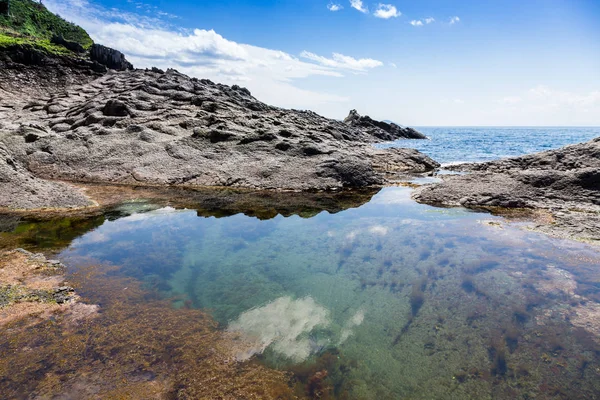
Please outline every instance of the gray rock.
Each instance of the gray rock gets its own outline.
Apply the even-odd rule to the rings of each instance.
[[[0,179],[12,189],[0,192],[0,206],[23,208],[86,205],[88,201],[79,190],[59,181],[160,185],[205,186],[227,186],[256,189],[315,190],[333,190],[386,184],[398,173],[427,173],[440,165],[414,149],[375,149],[371,143],[398,137],[398,131],[390,124],[383,125],[391,132],[377,126],[378,122],[369,119],[371,125],[351,124],[325,118],[313,112],[281,109],[261,103],[247,89],[190,78],[174,70],[129,70],[121,72],[111,71],[96,79],[80,80],[74,85],[57,84],[53,89],[31,93],[23,86],[19,94],[0,101],[10,107],[0,107],[0,116],[5,126],[0,135],[0,145],[10,163],[0,164]],[[18,127],[33,123],[48,134],[26,143],[20,135],[16,141]],[[43,111],[59,104],[54,113]]]
[[[557,236],[577,238],[583,240],[600,243],[600,137],[589,142],[525,156],[477,164],[464,164],[453,166],[452,169],[469,173],[465,175],[442,175],[443,182],[422,187],[416,190],[413,196],[417,201],[430,204],[450,206],[460,205],[471,208],[521,208],[535,210],[542,210],[552,216],[553,224],[539,225],[538,229]]]
[[[368,116],[360,116],[356,110],[351,110],[348,116],[344,119],[344,123],[353,127],[358,127],[366,131],[377,138],[382,140],[389,141],[406,138],[409,139],[427,139],[426,136],[412,128],[402,127],[396,124],[373,120]]]
[[[127,116],[130,114],[129,107],[124,103],[118,100],[109,100],[102,109],[102,113],[106,116]],[[92,121],[95,122],[100,122],[98,121]]]

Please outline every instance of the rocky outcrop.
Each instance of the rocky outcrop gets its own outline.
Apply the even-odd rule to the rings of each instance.
[[[133,65],[127,61],[124,54],[118,51],[99,44],[93,44],[90,50],[90,56],[91,60],[99,63],[106,66],[107,68],[122,71],[129,70],[133,70]]]
[[[418,201],[431,204],[454,206],[459,205],[472,208],[517,208],[540,209],[547,211],[553,217],[553,223],[539,229],[561,236],[574,237],[591,241],[600,241],[600,137],[589,142],[525,156],[478,164],[462,164],[451,167],[468,174],[453,176],[444,176],[443,183],[422,187],[415,192],[414,197]]]
[[[344,123],[350,126],[362,129],[375,138],[386,141],[391,141],[399,139],[427,139],[426,136],[412,128],[406,127],[402,127],[396,124],[373,120],[368,116],[360,116],[356,110],[351,110],[348,116],[344,119]]]
[[[228,86],[188,77],[173,70],[163,71],[154,69],[119,72],[111,71],[95,80],[84,81],[49,92],[17,96],[0,100],[0,140],[15,166],[34,179],[105,183],[198,186],[222,186],[261,189],[312,190],[334,190],[386,184],[390,177],[399,174],[428,172],[440,165],[413,149],[376,150],[371,143],[381,140],[370,127],[355,126],[322,117],[310,111],[288,110],[267,105],[255,99],[247,89],[236,86]],[[59,196],[69,196],[68,205],[82,204],[80,192],[67,190],[63,187]],[[0,206],[29,207],[33,204],[20,204],[12,193],[7,199],[0,192]],[[47,188],[39,192],[50,196]]]
[[[48,54],[30,45],[13,45],[2,48],[0,52],[0,103],[6,107],[50,93],[61,92],[67,86],[86,83],[103,75],[107,71],[106,67],[96,62],[80,58]]]
[[[85,51],[84,47],[80,44],[76,42],[67,40],[63,37],[58,35],[54,35],[51,39],[51,42],[58,45],[62,46],[71,51],[80,54],[85,52]]]

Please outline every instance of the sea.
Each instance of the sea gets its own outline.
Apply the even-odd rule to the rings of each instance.
[[[600,136],[600,127],[457,127],[416,127],[417,130],[428,136],[429,140],[413,140],[403,139],[378,145],[378,147],[403,147],[414,148],[428,155],[442,164],[469,162],[482,162],[534,153],[559,148],[567,145],[585,142]]]

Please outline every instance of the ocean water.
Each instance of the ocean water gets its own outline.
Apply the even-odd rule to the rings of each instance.
[[[451,127],[417,127],[418,130],[428,136],[431,140],[399,140],[377,145],[381,147],[406,147],[418,149],[442,164],[465,162],[480,162],[523,155],[562,147],[571,144],[585,142],[600,136],[600,127],[585,128],[551,127]]]

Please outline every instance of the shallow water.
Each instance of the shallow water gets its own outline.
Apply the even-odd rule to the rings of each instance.
[[[587,245],[554,239],[513,226],[501,218],[462,209],[435,208],[412,202],[409,188],[385,188],[364,205],[332,214],[324,211],[305,219],[296,215],[261,220],[241,214],[218,218],[206,216],[208,212],[143,205],[123,206],[120,213],[83,223],[66,223],[20,224],[14,232],[36,231],[22,243],[33,249],[49,246],[50,237],[70,245],[57,256],[74,270],[87,264],[118,265],[120,274],[137,278],[166,298],[173,298],[173,307],[207,309],[224,330],[235,336],[234,354],[238,361],[256,357],[266,365],[294,372],[299,376],[327,370],[325,381],[332,397],[365,399],[400,398],[597,398],[600,391],[600,253]],[[45,234],[49,226],[64,226],[58,233]]]
[[[572,128],[566,127],[427,127],[417,128],[432,140],[399,140],[378,145],[382,147],[408,147],[417,149],[443,164],[462,162],[478,162],[494,160],[500,158],[519,156],[536,152],[559,148],[567,145],[584,142],[600,136],[600,128],[596,127],[583,128],[579,127]]]

